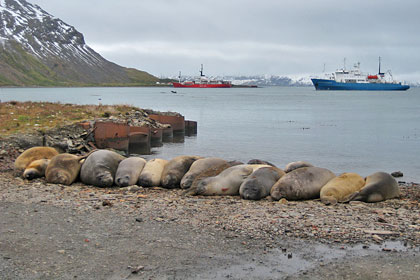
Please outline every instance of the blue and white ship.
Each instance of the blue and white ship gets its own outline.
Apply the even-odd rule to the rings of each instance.
[[[311,78],[312,82],[316,90],[359,90],[370,91],[374,90],[378,91],[399,90],[408,90],[410,87],[394,80],[390,71],[386,73],[381,73],[381,61],[379,57],[379,70],[378,74],[374,75],[365,74],[360,71],[360,63],[355,64],[353,70],[346,70],[345,67],[327,76],[323,79],[319,78]]]

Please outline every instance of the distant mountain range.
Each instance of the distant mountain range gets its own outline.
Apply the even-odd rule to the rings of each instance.
[[[309,77],[294,77],[271,75],[254,75],[248,76],[242,75],[244,76],[213,76],[209,77],[210,79],[231,81],[233,85],[256,85],[260,87],[269,86],[312,86],[312,83]],[[193,80],[197,77],[191,76],[182,76],[182,80]],[[169,77],[168,79],[178,80],[178,77]]]
[[[38,6],[23,0],[0,0],[0,86],[91,86],[144,85],[155,85],[160,79],[143,71],[120,66],[105,59],[86,44],[83,35],[72,26],[51,15]]]

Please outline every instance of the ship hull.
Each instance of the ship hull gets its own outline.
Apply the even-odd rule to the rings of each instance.
[[[230,84],[202,84],[198,83],[190,84],[185,84],[174,82],[173,85],[176,88],[230,88],[233,86]]]
[[[349,90],[372,91],[402,91],[406,90],[411,87],[407,85],[403,85],[395,83],[345,83],[337,82],[333,80],[323,79],[311,79],[314,86],[316,90]]]

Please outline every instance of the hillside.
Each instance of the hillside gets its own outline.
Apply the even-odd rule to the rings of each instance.
[[[51,15],[38,6],[31,4],[24,0],[0,0],[0,86],[108,86],[153,85],[160,80],[146,72],[120,66],[105,59],[86,44],[83,35],[72,26]]]

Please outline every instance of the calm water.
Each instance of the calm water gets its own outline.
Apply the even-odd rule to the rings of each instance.
[[[269,87],[252,89],[176,89],[177,93],[171,93],[172,88],[70,88],[0,89],[0,100],[35,101],[47,101],[83,104],[128,104],[163,111],[178,111],[188,119],[198,121],[198,135],[194,137],[187,137],[184,143],[165,144],[162,148],[155,148],[153,157],[171,158],[180,155],[218,156],[231,160],[235,159],[245,161],[254,158],[264,159],[283,167],[289,162],[299,160],[306,160],[318,166],[329,168],[336,173],[347,172],[356,172],[365,176],[377,171],[391,172],[400,170],[405,174],[402,180],[420,182],[420,88],[413,88],[405,92],[317,92],[312,88]]]

